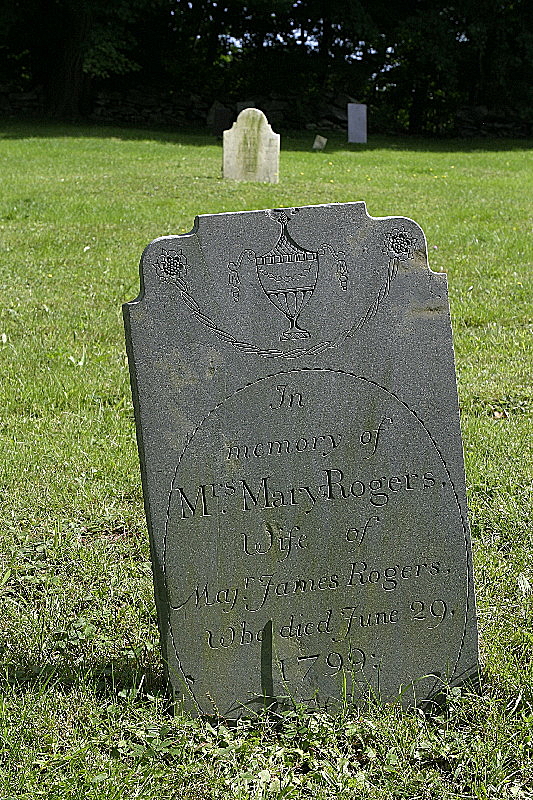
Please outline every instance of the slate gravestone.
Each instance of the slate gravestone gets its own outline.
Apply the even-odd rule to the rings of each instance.
[[[367,106],[364,104],[349,103],[347,106],[348,110],[348,143],[367,143]]]
[[[273,132],[263,112],[254,108],[245,108],[240,114],[230,130],[223,132],[223,178],[240,181],[249,181],[277,183],[279,179],[279,163],[280,135]]]
[[[231,718],[289,699],[332,711],[344,700],[362,705],[369,696],[411,704],[434,697],[446,683],[459,684],[477,671],[477,638],[463,464],[446,277],[429,270],[424,233],[413,220],[399,217],[371,218],[363,202],[200,216],[190,234],[158,238],[148,246],[141,260],[141,294],[124,311],[144,492],[164,659],[175,694],[190,709]]]
[[[236,103],[235,106],[237,114],[238,114],[243,110],[247,108],[255,108],[256,104],[254,100],[244,100]]]
[[[215,99],[207,115],[207,125],[215,136],[222,136],[224,131],[225,130],[230,128],[235,118],[234,113],[228,108]]]

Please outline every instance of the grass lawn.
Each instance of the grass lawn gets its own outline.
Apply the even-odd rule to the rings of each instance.
[[[222,146],[207,136],[110,128],[66,127],[10,123],[0,130],[0,338],[1,380],[0,699],[0,798],[204,800],[211,798],[436,798],[533,798],[533,548],[531,520],[531,382],[533,316],[531,214],[532,158],[527,142],[501,140],[449,141],[373,138],[368,146],[347,145],[333,134],[324,153],[310,152],[314,134],[283,138],[279,185],[225,183],[220,178]],[[417,220],[426,232],[432,268],[448,272],[470,505],[481,640],[482,684],[479,692],[453,690],[446,707],[431,714],[384,707],[332,717],[291,712],[282,719],[257,719],[230,727],[170,715],[162,685],[151,577],[120,306],[138,294],[138,261],[145,245],[157,236],[188,231],[198,213],[363,200],[372,216],[403,215]]]

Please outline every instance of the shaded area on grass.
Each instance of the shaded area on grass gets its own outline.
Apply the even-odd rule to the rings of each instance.
[[[483,137],[461,138],[438,138],[432,139],[402,135],[395,136],[375,135],[370,134],[368,144],[351,144],[346,141],[346,135],[330,131],[322,132],[329,141],[324,152],[312,152],[315,135],[321,131],[301,131],[283,132],[281,143],[282,151],[308,152],[319,158],[338,151],[358,153],[383,149],[435,153],[507,152],[529,150],[533,147],[533,140],[525,138],[505,138]],[[122,141],[143,141],[152,140],[162,144],[184,144],[195,147],[222,145],[222,138],[209,134],[206,130],[193,126],[178,130],[163,128],[128,126],[52,123],[45,120],[41,122],[5,122],[0,129],[0,140],[38,138],[77,138],[118,139]]]

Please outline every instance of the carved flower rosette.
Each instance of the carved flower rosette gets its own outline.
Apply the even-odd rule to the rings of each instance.
[[[393,228],[387,236],[383,251],[392,259],[396,259],[399,261],[404,261],[411,258],[417,246],[417,242],[415,238],[408,233],[405,229],[399,228]]]

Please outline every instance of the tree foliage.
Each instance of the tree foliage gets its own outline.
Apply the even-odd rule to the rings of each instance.
[[[209,102],[215,98],[230,101],[260,94],[298,99],[310,109],[328,93],[343,92],[371,104],[383,124],[416,132],[442,132],[461,105],[504,105],[517,113],[533,105],[529,78],[533,57],[533,38],[527,0],[421,0],[217,0],[17,0],[0,11],[0,66],[5,80],[18,89],[39,85],[46,94],[49,110],[59,116],[74,116],[83,111],[94,87],[148,85],[194,92]]]

